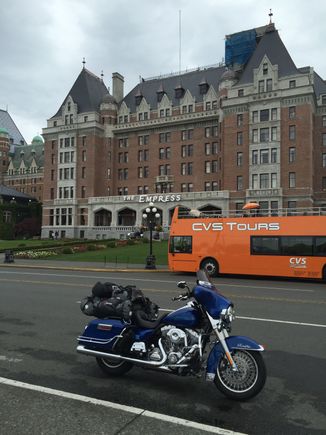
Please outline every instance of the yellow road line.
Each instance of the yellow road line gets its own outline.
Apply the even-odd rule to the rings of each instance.
[[[230,299],[242,299],[262,301],[283,302],[315,305],[326,304],[326,300],[312,300],[296,299],[275,297],[255,296],[247,295],[229,294],[226,296]],[[23,280],[18,279],[0,278],[0,282],[13,282],[25,284],[26,283],[44,285],[42,286],[51,285],[62,286],[62,285],[74,287],[86,287],[90,289],[90,284],[72,283],[53,281]],[[174,294],[176,290],[162,290],[151,288],[143,288],[142,290],[145,292],[160,293],[165,293]]]
[[[82,287],[90,287],[90,285],[74,283],[61,282],[55,281],[56,282],[50,281],[45,281],[29,280],[25,280],[0,278],[0,281],[7,282],[15,282],[24,284],[26,283],[35,284],[39,284],[44,286],[49,285],[54,285],[61,286],[64,284],[65,286]]]

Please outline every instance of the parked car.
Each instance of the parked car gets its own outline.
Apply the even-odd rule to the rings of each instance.
[[[139,239],[143,237],[143,233],[141,231],[137,230],[136,231],[128,233],[127,236],[128,239]]]

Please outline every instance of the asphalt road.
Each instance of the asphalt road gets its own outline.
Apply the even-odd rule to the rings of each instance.
[[[170,299],[179,293],[175,283],[183,278],[194,284],[194,275],[179,275],[168,273],[110,273],[0,268],[0,371],[2,377],[41,386],[134,407],[248,434],[325,434],[326,427],[326,285],[321,283],[232,278],[221,278],[214,280],[220,290],[235,303],[237,316],[232,333],[249,336],[266,346],[265,360],[268,370],[268,379],[264,390],[251,401],[239,403],[228,400],[211,384],[201,379],[183,378],[135,368],[122,378],[107,378],[98,368],[94,359],[75,353],[76,339],[89,319],[81,313],[78,303],[83,297],[91,293],[91,287],[97,281],[109,281],[121,284],[136,284],[163,309],[169,310],[181,306]]]

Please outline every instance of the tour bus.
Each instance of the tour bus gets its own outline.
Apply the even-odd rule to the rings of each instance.
[[[248,216],[230,213],[228,217],[216,214],[211,216],[208,212],[202,213],[197,210],[193,210],[177,207],[174,212],[170,228],[168,260],[170,271],[194,272],[200,268],[205,268],[210,276],[215,276],[219,274],[238,274],[321,279],[326,280],[326,210],[319,208],[297,210],[287,209],[266,211],[262,210],[249,211]]]

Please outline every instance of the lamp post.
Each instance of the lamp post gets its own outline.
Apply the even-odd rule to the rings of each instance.
[[[148,269],[156,269],[155,260],[156,262],[155,255],[153,255],[152,247],[153,239],[153,230],[155,226],[156,221],[160,216],[160,215],[157,211],[157,209],[152,202],[150,202],[143,215],[143,217],[146,221],[149,228],[150,234],[150,249],[149,254],[146,259],[146,263],[145,268]]]

